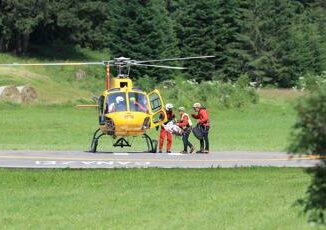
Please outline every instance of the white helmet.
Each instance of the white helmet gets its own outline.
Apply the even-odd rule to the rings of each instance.
[[[122,96],[118,96],[117,98],[116,96],[116,103],[119,103],[124,101],[124,98]]]
[[[169,103],[167,103],[166,106],[166,110],[171,110],[173,108],[173,104]]]
[[[201,104],[199,103],[194,103],[193,108],[201,108]]]

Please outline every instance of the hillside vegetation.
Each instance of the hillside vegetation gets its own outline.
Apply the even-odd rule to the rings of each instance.
[[[39,96],[39,102],[44,104],[45,103],[67,103],[79,101],[89,101],[93,94],[99,94],[104,89],[105,73],[103,67],[53,67],[0,67],[0,85],[12,85],[16,86],[21,85],[30,85],[36,88]],[[19,57],[9,54],[0,54],[0,62],[19,63],[53,62],[52,59],[25,57]],[[92,59],[104,60],[105,54],[87,49],[80,49],[80,55]],[[82,71],[84,78],[82,79],[76,79],[76,72]],[[65,59],[60,59],[59,61],[68,61]]]
[[[16,85],[29,84],[35,87],[39,95],[39,101],[34,105],[19,105],[0,103],[0,125],[2,129],[0,136],[0,149],[15,149],[88,150],[91,136],[97,127],[97,114],[95,109],[77,109],[74,105],[81,103],[92,103],[90,99],[93,93],[97,96],[104,88],[104,72],[103,67],[14,67],[10,68],[0,68],[0,85]],[[303,92],[292,90],[261,89],[257,92],[254,88],[248,87],[248,78],[244,75],[235,83],[225,83],[218,81],[209,81],[198,84],[194,81],[188,81],[179,77],[174,80],[164,81],[159,83],[147,76],[135,80],[135,84],[147,91],[159,88],[166,102],[172,102],[176,107],[185,106],[188,113],[194,112],[190,108],[194,102],[199,101],[210,110],[212,128],[210,133],[212,150],[247,150],[270,151],[282,151],[286,150],[290,129],[295,119],[292,103],[297,97],[303,95]],[[30,63],[51,61],[51,59],[24,57],[6,54],[0,54],[1,61],[20,62],[26,62]],[[100,60],[105,58],[105,54],[87,49],[79,49],[83,57]],[[112,150],[112,139],[105,138],[100,143],[99,150],[107,151]],[[144,151],[145,142],[139,138],[134,141],[133,150]],[[183,142],[175,137],[173,151],[179,151]],[[86,77],[78,81],[75,77],[75,73],[81,70],[85,72]],[[158,138],[158,134],[155,130],[151,130],[150,135],[154,138]],[[190,140],[198,146],[197,140],[192,136]]]
[[[107,51],[114,56],[126,56],[135,59],[154,59],[178,56],[213,55],[217,57],[211,61],[192,61],[184,63],[169,63],[177,65],[181,64],[190,68],[182,74],[189,79],[235,81],[243,74],[247,74],[251,80],[264,85],[273,85],[281,87],[291,87],[297,85],[299,77],[307,73],[319,74],[326,69],[326,6],[324,0],[262,0],[258,1],[246,0],[175,0],[141,0],[122,1],[90,0],[79,1],[65,0],[56,1],[48,0],[2,0],[0,4],[0,52],[14,52],[21,55],[35,55],[39,57],[54,58],[62,57],[63,54],[50,52],[46,47],[68,45]],[[133,69],[132,74],[136,77],[147,75],[159,81],[172,78],[176,72],[142,68],[144,69]]]

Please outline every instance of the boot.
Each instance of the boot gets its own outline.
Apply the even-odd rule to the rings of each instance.
[[[195,147],[193,145],[190,149],[190,153],[192,154],[195,153]]]

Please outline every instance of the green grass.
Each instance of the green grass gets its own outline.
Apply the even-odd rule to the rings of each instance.
[[[36,88],[39,98],[39,102],[43,103],[52,104],[76,102],[81,99],[84,100],[89,100],[93,94],[99,94],[104,89],[105,73],[103,66],[75,66],[39,67],[41,66],[35,67],[31,66],[29,67],[0,67],[0,86],[7,85],[12,85],[16,86],[23,85],[30,85]],[[9,54],[0,53],[0,63],[32,63],[55,62],[62,62],[93,61],[105,60],[109,57],[103,52],[92,51],[87,49],[78,49],[74,54],[69,56],[74,59],[64,58],[64,56],[69,57],[66,52],[61,51],[67,55],[53,54],[53,57],[59,56],[59,58],[49,58],[48,55],[41,55],[37,58],[27,57],[19,57]],[[86,74],[86,78],[80,80],[76,80],[75,73],[80,70],[83,70]]]
[[[285,103],[267,100],[262,100],[259,104],[250,106],[243,109],[229,109],[221,111],[213,111],[212,120],[213,124],[210,137],[213,143],[213,149],[224,150],[252,150],[275,151],[285,151],[287,147],[292,125],[294,124],[295,118],[295,112],[291,103]]]
[[[28,106],[0,104],[0,125],[1,129],[0,138],[0,149],[32,149],[77,150],[88,150],[92,134],[97,127],[97,112],[93,109],[78,109],[72,105],[40,105]],[[285,151],[290,133],[290,129],[295,120],[295,113],[290,103],[281,102],[266,100],[262,100],[259,104],[250,106],[242,109],[210,109],[211,121],[212,125],[210,133],[211,150],[246,150],[269,151]],[[113,150],[111,137],[104,137],[100,143],[100,150]],[[145,142],[140,138],[136,138],[133,143],[135,147],[131,150],[144,150]],[[175,137],[173,148],[176,151],[182,151],[182,143],[181,139]],[[150,135],[154,138],[158,138],[159,133],[155,130],[151,130]],[[198,141],[192,135],[191,140],[195,145],[199,145]]]
[[[97,115],[94,109],[77,110],[73,105],[89,100],[93,93],[97,95],[103,90],[104,82],[104,72],[102,67],[82,67],[87,74],[87,78],[80,81],[75,80],[74,74],[81,67],[24,67],[6,68],[0,67],[0,85],[16,85],[29,84],[37,88],[39,96],[39,103],[31,106],[0,104],[0,149],[43,149],[66,150],[88,150],[91,136],[97,126]],[[301,93],[290,90],[260,90],[261,99],[258,104],[251,104],[242,108],[225,109],[209,107],[211,119],[210,142],[212,150],[245,150],[268,151],[285,151],[287,146],[291,127],[295,119],[295,113],[293,107],[293,102]],[[34,52],[39,58],[29,57],[23,58],[8,54],[0,54],[0,63],[26,62],[30,63],[54,61],[104,60],[109,57],[103,52],[93,51],[87,49],[71,48],[52,50],[35,48]],[[112,150],[112,139],[106,138],[101,141],[100,150]],[[134,141],[135,150],[144,150],[144,141],[139,138]],[[174,151],[182,151],[182,142],[180,138],[174,138]],[[179,106],[191,107],[192,100],[187,97],[187,103]],[[153,130],[149,133],[153,138],[158,138],[158,132]],[[198,141],[191,137],[191,141],[198,147]],[[177,105],[177,99],[171,101]]]
[[[192,170],[172,169],[174,170],[156,169],[107,170],[0,170],[0,226],[4,229],[138,229],[310,229],[304,216],[299,216],[299,207],[294,206],[295,201],[303,196],[305,189],[309,182],[309,176],[301,169],[277,168],[239,168],[237,169],[212,169]]]

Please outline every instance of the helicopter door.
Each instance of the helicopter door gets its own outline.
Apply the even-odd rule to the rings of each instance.
[[[157,127],[167,121],[167,117],[166,112],[164,108],[164,104],[161,96],[158,90],[154,90],[148,94],[150,104],[151,112],[151,128]]]
[[[105,124],[104,111],[104,104],[105,98],[102,94],[102,97],[101,95],[98,101],[98,105],[99,117],[99,123],[100,125],[104,125]]]

